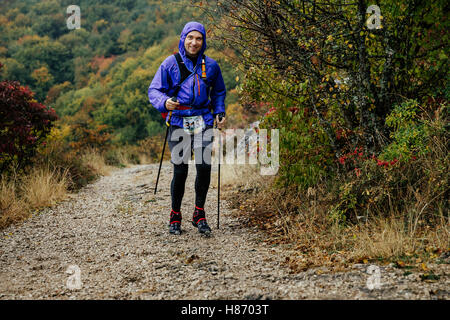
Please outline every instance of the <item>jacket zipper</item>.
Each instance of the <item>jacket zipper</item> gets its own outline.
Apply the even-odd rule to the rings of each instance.
[[[200,96],[200,86],[199,81],[198,74],[196,74],[197,83],[198,91],[198,96]]]
[[[195,78],[194,76],[192,90],[193,97],[191,103],[191,107],[192,105],[195,101]],[[196,70],[197,65],[196,67],[195,65],[193,72],[194,75],[197,75]]]
[[[193,77],[193,84],[192,88],[193,98],[191,105],[195,102],[195,77]]]

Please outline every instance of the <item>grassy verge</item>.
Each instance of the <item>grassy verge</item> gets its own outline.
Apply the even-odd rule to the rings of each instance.
[[[246,224],[258,227],[266,233],[266,242],[275,245],[283,244],[293,249],[294,254],[286,258],[285,262],[294,271],[303,271],[313,267],[325,266],[331,270],[342,270],[355,263],[369,263],[375,261],[382,263],[388,263],[393,262],[402,268],[406,264],[423,268],[423,263],[439,261],[439,257],[445,252],[450,250],[449,245],[450,226],[448,217],[443,214],[436,219],[433,225],[421,225],[413,229],[407,227],[404,217],[395,214],[385,217],[376,217],[344,226],[328,218],[331,195],[318,196],[313,194],[299,194],[295,192],[286,190],[280,191],[270,187],[270,182],[261,176],[259,181],[250,182],[246,180],[236,181],[237,188],[233,190],[229,188],[225,197]]]
[[[0,185],[0,228],[3,228],[11,224],[19,222],[31,216],[32,212],[44,207],[48,207],[65,198],[70,184],[66,170],[61,173],[57,170],[44,167],[36,167],[26,174],[7,176],[2,174]]]
[[[0,178],[0,229],[12,224],[20,222],[30,217],[32,213],[40,210],[46,207],[50,207],[67,198],[68,193],[75,191],[100,176],[109,174],[113,168],[105,163],[103,156],[95,150],[85,151],[80,157],[69,158],[65,157],[63,158],[41,159],[32,167],[18,173],[11,169],[8,174],[3,174]]]
[[[235,169],[227,168],[223,175],[233,182],[233,187],[227,188],[224,197],[246,224],[258,227],[266,233],[266,242],[275,245],[283,245],[292,249],[284,262],[295,272],[323,266],[330,270],[343,270],[356,263],[368,263],[375,262],[383,264],[393,263],[400,268],[414,268],[426,272],[428,263],[442,263],[441,257],[450,252],[450,221],[448,213],[448,201],[445,195],[448,194],[448,158],[436,150],[410,164],[400,165],[388,170],[375,166],[369,165],[362,170],[359,182],[352,182],[353,189],[349,192],[345,187],[353,177],[342,176],[331,182],[303,191],[296,188],[276,188],[274,182],[274,177],[260,176],[256,169],[242,166],[237,174]],[[353,194],[356,202],[346,214],[347,220],[337,219],[334,213],[337,205],[343,203],[344,195]],[[367,176],[378,178],[368,180]]]
[[[30,217],[33,213],[43,208],[52,206],[66,198],[69,193],[75,192],[87,184],[92,182],[99,177],[109,175],[113,170],[139,164],[153,163],[159,160],[162,151],[163,137],[157,136],[142,141],[136,146],[111,146],[106,151],[87,147],[81,150],[75,150],[64,140],[65,134],[63,130],[55,129],[48,138],[46,144],[38,150],[36,158],[33,164],[19,172],[13,168],[0,176],[0,229],[4,228],[11,224],[18,223]],[[170,158],[170,153],[166,147],[165,159]]]

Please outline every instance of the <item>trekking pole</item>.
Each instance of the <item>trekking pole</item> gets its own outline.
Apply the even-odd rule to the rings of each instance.
[[[221,151],[221,134],[219,131],[219,153],[218,172],[218,198],[217,217],[217,229],[221,228],[220,227],[220,222],[219,224],[220,218],[220,167]],[[222,129],[218,128],[217,121],[216,122],[215,128],[220,130]],[[219,115],[219,119],[221,120],[221,118]]]
[[[168,119],[166,122],[167,128],[164,143],[160,161],[158,173],[155,187],[154,194],[156,194],[157,190],[158,181],[159,181],[160,172],[164,155],[165,149],[166,144],[170,126],[170,120],[172,115],[172,111],[170,111],[168,118]],[[176,97],[172,98],[173,101],[176,101]]]

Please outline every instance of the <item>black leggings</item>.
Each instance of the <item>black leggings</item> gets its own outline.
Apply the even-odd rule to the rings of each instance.
[[[195,181],[195,206],[203,209],[205,203],[210,183],[211,173],[211,152],[213,137],[211,136],[212,132],[209,130],[207,134],[204,130],[202,136],[201,149],[199,146],[198,151],[202,151],[202,155],[208,154],[207,161],[202,156],[202,163],[196,163],[196,169],[197,173]],[[172,161],[173,167],[173,177],[171,185],[172,210],[176,212],[180,212],[182,200],[185,190],[185,184],[188,174],[188,169],[189,165],[185,163],[176,164]],[[172,134],[175,129],[182,129],[178,127],[172,126],[169,129],[169,134],[168,139],[171,152],[177,143],[182,140],[181,138],[176,141],[172,141],[171,138]],[[193,136],[185,137],[189,141],[190,138],[192,152],[195,152],[194,147],[194,140]],[[183,158],[184,149],[178,154]],[[206,129],[211,129],[211,127],[207,127]]]
[[[172,208],[175,212],[180,212],[181,204],[185,189],[185,184],[188,174],[188,164],[180,164],[178,165],[174,165],[174,171],[173,178],[171,184]],[[197,175],[195,181],[195,206],[200,208],[204,208],[206,198],[210,183],[211,171],[211,165],[205,164],[196,164]]]

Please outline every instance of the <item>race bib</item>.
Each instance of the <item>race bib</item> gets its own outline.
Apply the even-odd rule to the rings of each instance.
[[[183,117],[183,127],[185,132],[190,135],[194,135],[202,132],[206,127],[205,123],[203,119],[202,115],[197,115],[199,116]]]

